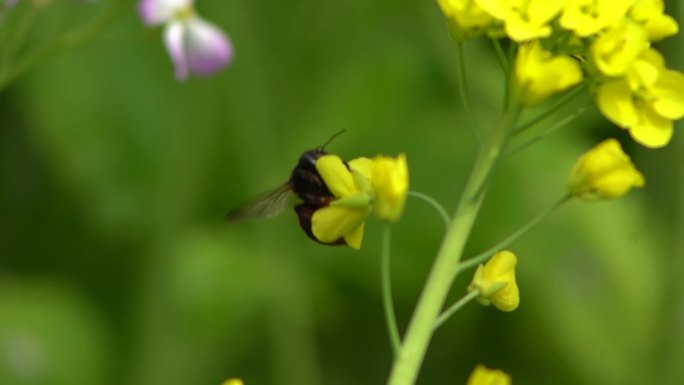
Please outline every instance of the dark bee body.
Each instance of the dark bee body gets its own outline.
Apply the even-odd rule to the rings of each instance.
[[[287,208],[290,192],[294,193],[302,202],[295,206],[294,210],[297,215],[299,224],[302,229],[310,238],[319,243],[331,245],[343,245],[347,243],[341,238],[331,243],[320,242],[312,233],[312,218],[315,211],[328,205],[334,197],[320,175],[316,167],[317,160],[322,156],[328,154],[323,150],[325,145],[305,152],[299,158],[297,164],[292,170],[288,182],[274,190],[260,196],[249,202],[238,207],[230,212],[227,217],[228,222],[236,222],[248,219],[273,217]],[[333,136],[328,142],[335,138],[340,132]]]
[[[317,170],[315,165],[319,157],[328,153],[318,148],[313,150],[308,151],[301,155],[297,164],[291,173],[289,182],[294,193],[306,204],[317,206],[325,206],[333,199],[333,195],[325,184]]]

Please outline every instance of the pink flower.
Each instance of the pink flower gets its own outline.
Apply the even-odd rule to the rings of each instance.
[[[153,26],[165,24],[164,42],[173,62],[177,79],[182,80],[186,79],[190,73],[205,75],[213,74],[227,65],[233,57],[233,48],[227,36],[220,28],[198,16],[193,7],[193,0],[139,0],[138,9],[143,22],[148,25]]]

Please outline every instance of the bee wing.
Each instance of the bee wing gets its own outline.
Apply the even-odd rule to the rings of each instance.
[[[290,182],[288,182],[273,190],[257,196],[251,200],[244,203],[229,212],[226,217],[226,220],[231,223],[254,219],[264,219],[273,217],[284,211],[289,205],[292,188]]]

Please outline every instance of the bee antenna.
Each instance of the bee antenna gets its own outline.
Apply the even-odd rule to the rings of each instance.
[[[323,151],[328,144],[329,144],[336,138],[345,132],[346,132],[346,129],[343,129],[339,131],[331,136],[323,145],[318,147],[319,150]]]

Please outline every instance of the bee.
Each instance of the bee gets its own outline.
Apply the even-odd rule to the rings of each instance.
[[[347,243],[342,238],[330,243],[321,242],[312,233],[312,217],[316,210],[326,206],[335,198],[316,169],[316,161],[322,156],[328,154],[325,150],[326,146],[346,130],[342,130],[333,135],[326,143],[311,150],[306,151],[300,156],[296,165],[293,169],[287,182],[280,186],[270,191],[260,195],[228,212],[226,218],[229,223],[233,223],[255,219],[264,219],[273,217],[281,213],[290,206],[290,201],[293,193],[301,202],[294,206],[294,210],[298,218],[298,223],[307,236],[317,242],[330,245],[343,245]]]

